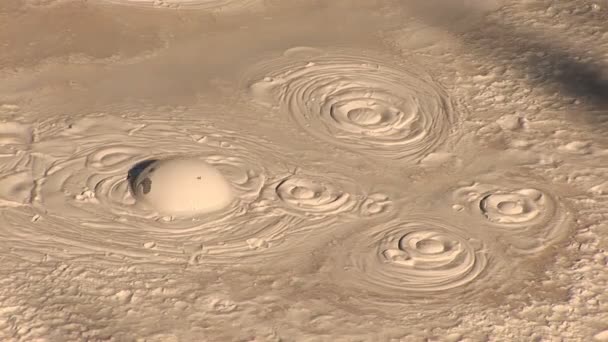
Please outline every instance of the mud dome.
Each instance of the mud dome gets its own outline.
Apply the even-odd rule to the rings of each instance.
[[[196,159],[176,158],[152,162],[137,177],[134,182],[133,189],[137,202],[150,206],[161,214],[173,216],[188,216],[204,214],[219,210],[228,206],[234,200],[234,193],[230,184],[218,170],[204,161]]]

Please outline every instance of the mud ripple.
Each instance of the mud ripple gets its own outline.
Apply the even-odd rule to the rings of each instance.
[[[393,202],[388,195],[381,193],[374,193],[368,194],[351,180],[344,176],[325,174],[320,174],[298,170],[298,172],[268,183],[262,192],[262,200],[257,204],[259,208],[263,208],[280,215],[287,214],[315,220],[341,216],[345,218],[355,218],[370,217],[385,214],[392,211]]]
[[[280,244],[289,227],[297,226],[297,217],[268,216],[263,211],[253,212],[249,208],[259,197],[267,178],[277,171],[275,165],[284,165],[278,160],[270,160],[278,153],[264,153],[264,158],[255,155],[263,149],[261,142],[239,135],[239,144],[221,147],[210,133],[206,139],[195,139],[179,130],[162,125],[152,125],[121,133],[114,130],[113,125],[118,121],[125,121],[123,127],[129,127],[126,119],[100,117],[91,135],[79,130],[73,135],[67,127],[65,132],[44,137],[36,148],[36,156],[32,169],[37,170],[32,203],[25,209],[3,212],[4,218],[14,224],[0,232],[6,239],[16,241],[15,250],[22,250],[37,254],[62,255],[67,257],[90,254],[115,255],[120,258],[132,258],[143,262],[152,259],[167,262],[213,263],[223,260],[237,262],[233,257],[256,253]],[[132,188],[137,175],[155,160],[166,160],[177,156],[211,167],[229,183],[235,197],[212,212],[206,212],[183,216],[163,213],[137,199]],[[103,138],[103,121],[113,123],[106,128],[114,133]],[[73,127],[89,126],[91,119],[86,117],[87,125],[77,121]],[[59,153],[54,149],[55,145],[70,146]],[[261,164],[262,159],[269,162],[270,168]],[[169,187],[175,183],[168,180]]]
[[[410,161],[418,161],[444,143],[448,137],[456,119],[450,100],[442,87],[420,68],[412,64],[405,65],[392,62],[390,58],[377,57],[372,54],[343,51],[320,51],[316,54],[287,53],[282,57],[268,61],[256,67],[248,78],[250,93],[257,102],[267,106],[276,107],[285,112],[303,129],[313,136],[336,145],[359,152],[391,159],[404,159]]]
[[[482,224],[498,233],[502,240],[506,242],[513,251],[526,254],[537,253],[547,248],[567,235],[572,218],[566,207],[558,197],[540,187],[527,187],[507,186],[476,183],[457,189],[454,193],[455,209],[460,211],[465,209],[468,214],[476,218],[478,224]]]
[[[371,299],[378,302],[403,302],[432,301],[431,295],[436,299],[443,295],[474,291],[475,286],[471,286],[484,276],[489,264],[489,259],[483,242],[467,235],[466,230],[455,225],[443,221],[420,216],[400,219],[353,232],[351,237],[340,243],[338,248],[329,257],[331,264],[325,269],[339,286],[369,294]]]

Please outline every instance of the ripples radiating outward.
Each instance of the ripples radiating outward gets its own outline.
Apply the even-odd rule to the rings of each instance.
[[[459,211],[466,209],[467,213],[475,218],[477,224],[481,224],[492,230],[515,251],[519,253],[536,253],[548,247],[565,236],[568,232],[570,226],[571,216],[559,198],[540,188],[534,187],[500,186],[502,185],[476,183],[457,189],[454,193],[455,209]]]
[[[263,189],[261,198],[265,199],[257,205],[261,208],[267,208],[279,215],[288,214],[311,219],[321,219],[339,216],[356,218],[377,216],[392,211],[393,201],[384,193],[366,193],[349,179],[338,175],[307,173],[299,170],[298,172],[270,183]]]
[[[483,276],[488,267],[488,257],[483,242],[467,235],[467,230],[443,221],[424,217],[409,217],[355,231],[337,244],[335,252],[330,254],[325,269],[338,286],[368,294],[369,300],[379,303],[391,303],[424,301],[431,302],[452,294],[471,291],[472,287],[467,286]]]
[[[392,159],[419,160],[445,142],[456,120],[451,103],[443,89],[417,66],[392,63],[390,59],[376,57],[372,55],[341,51],[327,52],[311,50],[303,54],[287,53],[282,57],[268,61],[256,67],[248,79],[251,95],[261,104],[278,108],[289,114],[291,118],[311,135],[347,149]]]
[[[5,238],[17,241],[14,250],[25,250],[39,254],[64,255],[110,254],[142,260],[154,259],[164,262],[179,262],[185,259],[194,262],[236,262],[235,257],[254,250],[266,249],[280,243],[288,228],[298,226],[295,217],[270,216],[262,211],[253,212],[249,210],[252,203],[258,200],[268,176],[280,172],[280,158],[274,159],[268,156],[279,156],[264,150],[263,142],[240,135],[236,144],[228,131],[195,138],[172,125],[160,124],[141,125],[115,117],[86,117],[64,127],[58,124],[34,146],[36,158],[32,168],[38,173],[31,210],[3,212],[4,220],[13,223],[12,228],[1,231]],[[231,185],[235,199],[226,207],[216,212],[186,217],[174,217],[161,215],[137,202],[132,194],[129,177],[135,166],[151,159],[162,159],[175,156],[185,156],[191,160],[200,160],[215,167]],[[255,153],[266,151],[263,158]],[[260,164],[263,159],[270,167]],[[202,124],[198,132],[204,131]]]

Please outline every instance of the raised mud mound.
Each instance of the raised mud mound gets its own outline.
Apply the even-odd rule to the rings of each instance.
[[[230,184],[217,169],[202,160],[182,158],[171,158],[150,163],[133,181],[133,192],[138,203],[142,203],[151,207],[164,215],[179,216],[198,215],[215,211],[225,208],[234,200],[233,190]]]

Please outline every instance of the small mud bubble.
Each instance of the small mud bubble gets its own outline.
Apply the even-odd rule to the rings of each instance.
[[[443,252],[446,249],[442,242],[437,240],[431,239],[425,239],[421,240],[416,243],[416,247],[419,252],[423,254],[435,254]]]

